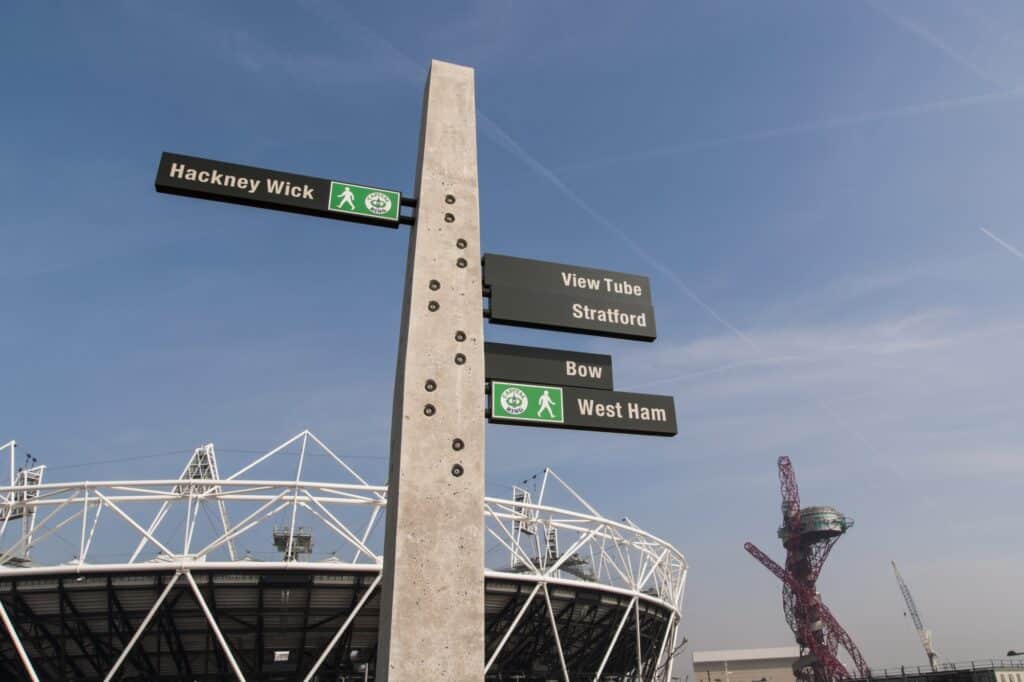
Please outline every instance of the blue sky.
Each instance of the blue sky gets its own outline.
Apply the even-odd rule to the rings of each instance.
[[[651,275],[660,334],[654,345],[487,326],[487,339],[613,354],[618,387],[675,395],[681,435],[668,439],[488,427],[488,492],[495,495],[549,464],[613,519],[625,515],[680,547],[691,563],[683,628],[694,649],[787,645],[777,582],[741,550],[748,539],[781,558],[775,458],[792,456],[806,503],[833,504],[858,521],[834,551],[819,586],[874,667],[925,662],[888,565],[897,560],[946,659],[988,658],[1024,646],[1021,525],[1024,236],[1023,213],[1024,9],[1014,2],[677,3],[543,2],[338,3],[309,1],[228,6],[199,3],[9,4],[0,31],[4,89],[0,142],[0,442],[12,437],[50,466],[54,480],[178,472],[184,451],[213,440],[224,458],[275,445],[308,426],[374,481],[383,482],[406,233],[156,194],[151,184],[163,150],[411,191],[425,66],[435,57],[477,67],[483,238],[485,250]]]

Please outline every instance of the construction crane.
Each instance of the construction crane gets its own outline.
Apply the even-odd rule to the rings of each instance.
[[[892,561],[892,566],[901,592],[928,659],[930,667],[934,672],[936,669],[938,656],[937,652],[933,648],[931,631],[925,628],[912,596],[906,583],[903,579],[894,561]]]

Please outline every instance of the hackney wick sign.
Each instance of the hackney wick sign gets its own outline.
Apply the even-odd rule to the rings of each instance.
[[[569,331],[653,342],[656,337],[656,327],[648,277],[591,268],[492,254],[484,254],[484,284],[490,295],[489,320],[495,323]]]
[[[342,181],[307,176],[165,152],[161,158],[155,184],[157,191],[167,193],[254,206],[395,228],[403,221],[400,214],[401,194],[397,191],[364,186]]]

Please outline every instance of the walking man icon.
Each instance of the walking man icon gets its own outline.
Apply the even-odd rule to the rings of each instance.
[[[557,418],[552,409],[555,404],[554,400],[551,397],[548,390],[544,390],[539,400],[539,405],[538,416],[544,415],[545,410],[552,419]]]
[[[345,186],[344,190],[340,196],[337,208],[340,209],[344,208],[346,204],[353,210],[355,210],[354,199],[354,194],[349,186]]]

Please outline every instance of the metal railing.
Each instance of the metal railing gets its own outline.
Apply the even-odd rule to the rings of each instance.
[[[928,665],[918,666],[906,666],[878,669],[872,669],[869,677],[864,679],[885,679],[909,677],[926,676],[936,673],[947,672],[998,670],[1008,669],[1013,670],[1024,670],[1024,661],[1008,659],[985,659],[963,662],[951,662],[937,664],[934,671]]]

